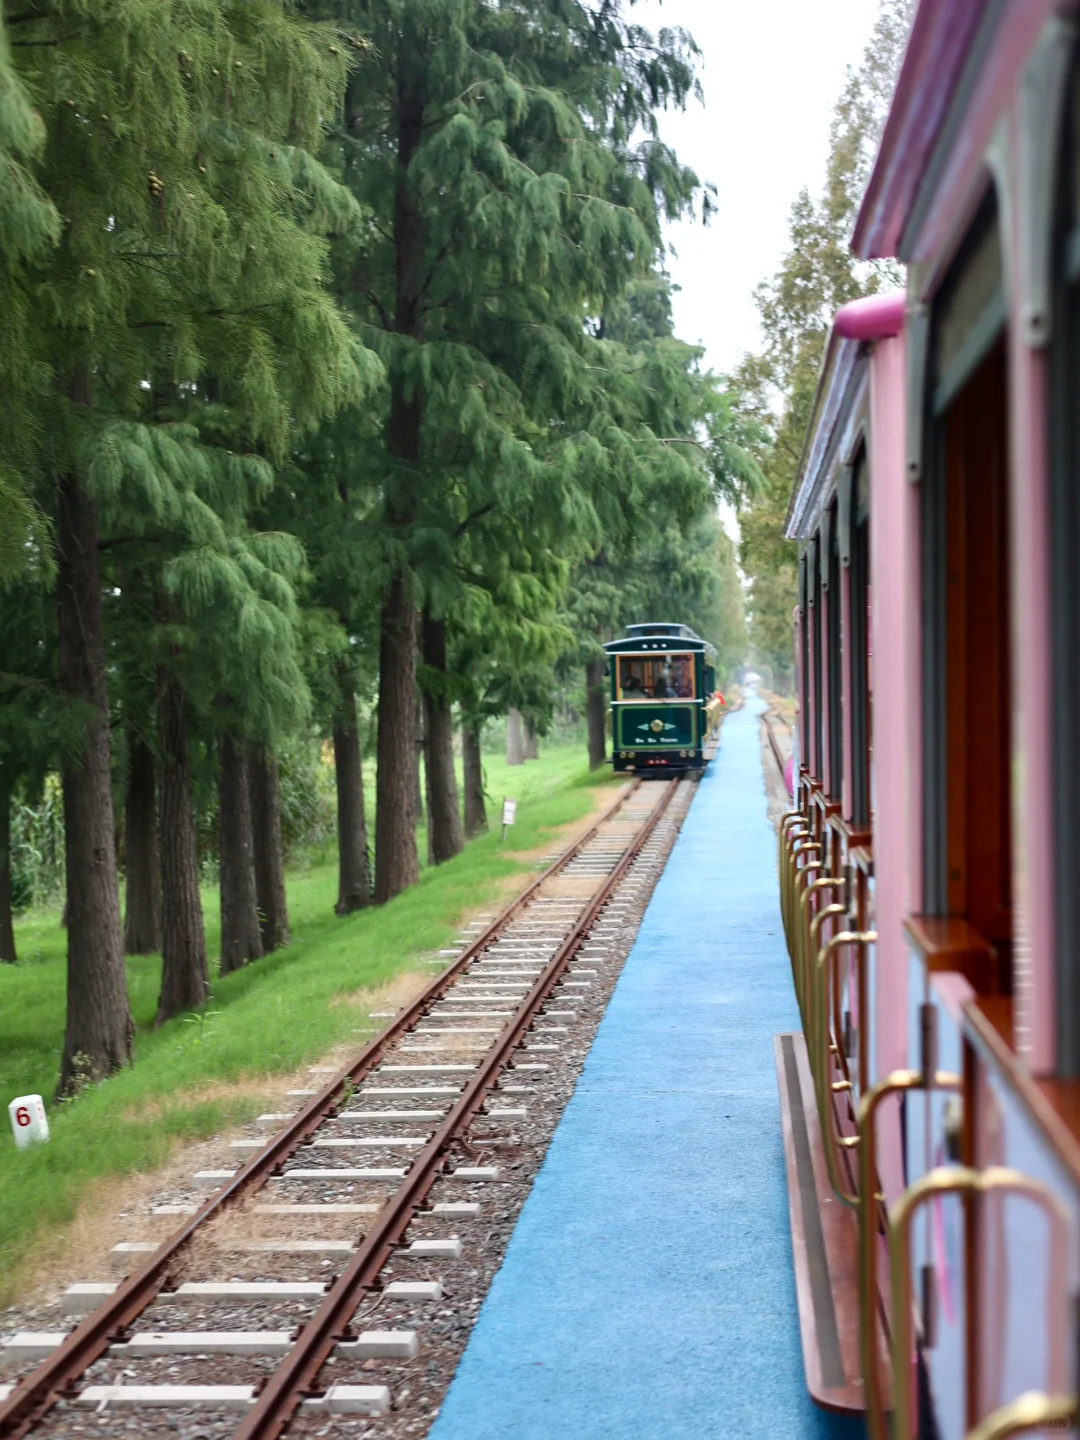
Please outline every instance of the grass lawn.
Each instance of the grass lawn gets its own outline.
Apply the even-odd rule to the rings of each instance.
[[[418,885],[382,908],[336,918],[336,862],[317,864],[287,877],[292,946],[213,983],[212,999],[202,1014],[176,1018],[156,1031],[152,1027],[160,980],[160,957],[135,957],[128,960],[129,993],[136,1024],[136,1065],[50,1111],[52,1142],[29,1151],[17,1152],[7,1124],[0,1140],[0,1304],[11,1301],[19,1262],[33,1242],[51,1235],[73,1218],[88,1181],[157,1168],[177,1141],[204,1138],[258,1113],[259,1099],[228,1091],[228,1082],[290,1072],[344,1041],[363,1045],[357,1026],[377,1027],[355,1006],[332,1003],[337,997],[384,983],[450,944],[463,914],[482,905],[493,909],[508,876],[529,874],[536,867],[513,858],[511,850],[533,851],[591,810],[614,779],[609,772],[590,776],[577,747],[551,750],[538,761],[510,771],[501,757],[485,757],[492,823],[504,796],[518,799],[517,824],[503,848],[497,825],[445,866],[425,870]],[[50,1098],[58,1071],[64,1028],[66,943],[57,912],[28,914],[15,925],[20,963],[0,966],[0,1100],[31,1092]],[[209,954],[216,958],[219,941],[217,895],[210,889],[203,894]]]

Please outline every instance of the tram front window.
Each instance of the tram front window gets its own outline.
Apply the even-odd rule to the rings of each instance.
[[[694,699],[693,657],[680,655],[664,655],[653,657],[619,657],[619,699],[624,700],[665,699]]]

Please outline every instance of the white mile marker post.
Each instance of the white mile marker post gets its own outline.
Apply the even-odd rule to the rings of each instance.
[[[17,1148],[24,1149],[35,1143],[47,1142],[50,1138],[49,1126],[42,1097],[36,1094],[19,1097],[10,1102],[8,1109],[16,1146]]]
[[[505,842],[508,827],[515,823],[517,801],[510,799],[504,799],[502,814],[502,842]]]

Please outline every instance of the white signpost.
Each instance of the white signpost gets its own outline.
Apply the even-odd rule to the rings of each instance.
[[[9,1105],[8,1109],[16,1146],[21,1149],[29,1147],[31,1144],[48,1141],[50,1137],[48,1121],[41,1095],[28,1095],[15,1098]]]
[[[507,828],[515,823],[517,801],[510,799],[504,799],[502,814],[502,841],[505,842]]]

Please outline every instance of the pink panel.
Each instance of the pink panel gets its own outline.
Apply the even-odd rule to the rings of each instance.
[[[919,905],[921,897],[921,828],[920,663],[918,551],[918,490],[905,478],[904,341],[899,337],[877,343],[873,352],[871,372],[870,481],[871,570],[873,591],[873,637],[871,661],[873,700],[872,798],[874,814],[875,904],[877,935],[876,1041],[872,1064],[875,1078],[907,1063],[907,949],[901,923]]]
[[[899,337],[881,341],[873,348],[870,377],[870,524],[871,622],[870,663],[873,704],[873,743],[871,770],[875,884],[874,925],[879,937],[874,954],[874,1042],[870,1062],[870,1082],[907,1065],[908,949],[902,927],[904,918],[921,904],[921,769],[918,492],[907,480],[905,458],[905,341]],[[898,1106],[888,1103],[882,1113],[877,1156],[886,1193],[896,1195],[904,1187]]]
[[[1012,682],[1014,953],[1014,1044],[1035,1073],[1050,1073],[1055,1065],[1054,801],[1052,755],[1052,687],[1049,487],[1047,441],[1047,354],[1023,343],[1015,295],[1009,331],[1011,449],[1010,466],[1010,546]]]

